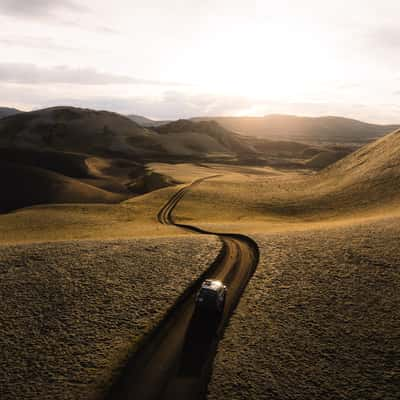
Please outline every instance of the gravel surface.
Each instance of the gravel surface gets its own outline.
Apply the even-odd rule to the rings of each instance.
[[[209,389],[209,400],[224,399],[297,399],[301,400],[338,399],[366,400],[371,399],[400,399],[400,254],[399,250],[400,218],[388,218],[378,222],[332,229],[254,236],[261,249],[261,262],[246,290],[220,344]]]
[[[0,351],[0,400],[17,399],[86,399],[102,398],[113,378],[142,337],[157,323],[183,292],[209,265],[217,255],[220,248],[220,242],[215,237],[197,237],[190,236],[183,238],[165,238],[136,240],[67,242],[6,246],[0,246]]]

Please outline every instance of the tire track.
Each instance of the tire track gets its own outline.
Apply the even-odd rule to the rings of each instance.
[[[164,205],[157,214],[157,219],[161,224],[172,225],[198,234],[217,235],[222,243],[222,248],[217,258],[209,268],[181,297],[159,325],[147,338],[129,361],[120,377],[112,387],[108,397],[109,400],[131,399],[140,400],[190,400],[203,399],[206,395],[207,386],[211,373],[212,363],[220,337],[249,280],[257,267],[259,256],[258,246],[253,240],[243,235],[211,232],[195,226],[175,222],[173,215],[174,209],[187,192],[205,180],[214,178],[221,175],[214,175],[199,179],[177,191]],[[195,309],[195,294],[205,278],[219,279],[228,285],[228,290],[224,312],[220,319],[208,315],[200,315]]]

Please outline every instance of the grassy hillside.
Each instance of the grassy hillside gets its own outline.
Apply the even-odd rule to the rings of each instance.
[[[145,159],[159,159],[171,157],[188,156],[198,158],[202,158],[218,154],[226,154],[233,157],[249,152],[254,153],[250,146],[239,136],[230,132],[213,122],[196,123],[189,121],[178,121],[151,129],[143,128],[127,117],[115,113],[68,107],[55,107],[47,109],[11,116],[0,120],[0,147],[67,152],[82,153],[106,157],[120,157],[135,161],[141,161]]]
[[[14,209],[38,204],[49,203],[114,203],[123,200],[124,196],[111,193],[57,173],[40,168],[26,166],[0,161],[0,177],[3,187],[0,199],[0,212],[10,211]]]
[[[234,400],[257,399],[286,400],[336,400],[340,399],[355,400],[398,399],[400,363],[399,359],[400,303],[400,257],[398,246],[400,218],[387,218],[379,221],[327,229],[254,236],[261,250],[261,261],[245,292],[220,344],[209,389],[209,400],[225,398]]]
[[[134,191],[142,193],[165,185],[191,181],[206,176],[219,175],[215,178],[203,182],[187,193],[175,211],[177,220],[198,224],[217,231],[258,232],[307,229],[324,224],[328,221],[333,224],[344,223],[349,224],[360,218],[374,218],[399,212],[400,199],[399,180],[400,175],[399,164],[399,133],[395,132],[359,150],[316,174],[303,171],[278,170],[274,168],[210,163],[152,163],[143,177],[132,179]],[[155,215],[163,203],[176,189],[172,187],[158,190],[130,200],[120,205],[56,206],[20,211],[0,218],[2,229],[0,241],[59,240],[63,238],[123,238],[141,235],[165,235],[164,230],[156,222]],[[106,160],[96,157],[88,161],[91,175],[113,174],[113,166]],[[23,231],[16,227],[24,227]]]
[[[89,241],[35,244],[12,246],[0,246],[0,292],[2,296],[2,306],[0,310],[0,345],[1,355],[0,393],[2,400],[75,399],[102,399],[128,357],[137,347],[141,339],[153,328],[190,284],[198,278],[218,254],[220,243],[216,238],[187,236],[179,238],[173,237],[122,241]]]
[[[318,153],[304,163],[304,166],[311,169],[318,170],[324,169],[326,167],[345,157],[350,152],[346,150],[329,150],[325,151],[322,151]]]
[[[208,120],[213,119],[227,129],[244,134],[270,139],[303,140],[315,142],[346,142],[351,143],[366,142],[386,134],[398,128],[400,125],[381,125],[365,123],[360,121],[346,118],[329,116],[325,117],[302,117],[287,115],[268,115],[263,117],[227,117],[205,118],[203,119]],[[202,120],[203,118],[198,118],[197,120]]]
[[[0,146],[5,147],[30,148],[42,150],[54,150],[104,155],[126,154],[132,157],[137,156],[142,156],[144,152],[149,151],[153,142],[150,133],[129,119],[118,114],[104,111],[97,111],[68,107],[56,107],[7,117],[0,120]],[[137,141],[137,146],[133,146],[129,143]]]
[[[326,168],[317,175],[315,180],[316,184],[314,188],[326,193],[327,196],[330,192],[333,200],[344,201],[349,204],[352,202],[355,206],[365,206],[373,204],[378,207],[388,203],[395,203],[399,201],[400,195],[400,129],[360,149]]]
[[[268,168],[255,169],[243,172],[226,169],[222,176],[204,182],[189,192],[178,206],[176,213],[182,220],[208,224],[223,224],[227,230],[244,229],[255,231],[275,229],[283,226],[283,222],[293,224],[321,221],[323,219],[337,220],[386,212],[393,212],[399,209],[400,199],[400,155],[400,133],[396,131],[346,157],[316,174],[305,173],[300,171],[277,171],[273,175]],[[207,171],[211,175],[221,172],[216,166],[208,164]],[[197,169],[192,172],[200,177],[206,171]],[[160,166],[155,166],[156,171],[164,169]]]
[[[147,194],[132,198],[119,204],[50,204],[17,210],[11,213],[0,215],[0,244],[59,241],[66,240],[98,239],[100,240],[139,237],[153,237],[186,235],[186,232],[173,227],[159,224],[156,216],[161,207],[178,189],[174,187],[167,187]]]
[[[254,149],[244,139],[244,138],[225,129],[213,121],[208,121],[194,122],[187,120],[179,120],[154,128],[159,134],[159,140],[163,147],[167,148],[170,154],[192,155],[198,153],[204,155],[202,156],[216,154],[236,155],[240,157],[245,157],[251,154],[255,154]]]

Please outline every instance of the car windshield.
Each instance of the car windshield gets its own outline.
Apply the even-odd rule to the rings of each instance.
[[[216,291],[208,289],[209,288],[203,288],[200,290],[199,297],[205,298],[209,298],[214,297],[217,295]]]

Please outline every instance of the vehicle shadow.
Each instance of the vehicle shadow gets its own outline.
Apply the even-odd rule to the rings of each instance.
[[[178,375],[187,377],[200,376],[202,373],[209,359],[210,351],[212,347],[216,345],[218,337],[217,333],[221,318],[219,314],[196,309],[193,314],[186,333],[182,352],[181,363],[179,368]]]

